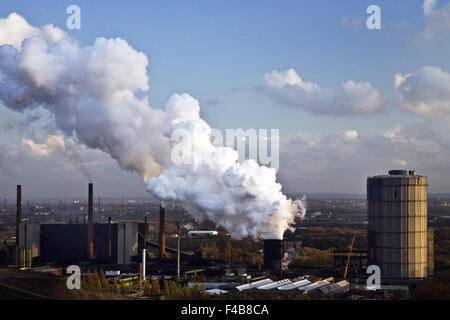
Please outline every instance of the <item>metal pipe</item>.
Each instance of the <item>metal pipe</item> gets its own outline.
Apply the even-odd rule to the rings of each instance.
[[[146,249],[143,249],[142,252],[142,270],[143,282],[147,281],[146,280]]]
[[[94,252],[93,235],[94,231],[93,216],[93,184],[89,182],[88,201],[88,242],[87,255],[89,260],[92,260],[94,257]]]
[[[160,259],[164,259],[165,257],[165,207],[164,209],[160,203],[160,221],[159,240],[160,249],[159,252],[159,257]]]
[[[142,290],[143,284],[142,286],[143,282],[143,277],[142,275],[143,271],[143,267],[142,263],[139,263],[139,289]]]

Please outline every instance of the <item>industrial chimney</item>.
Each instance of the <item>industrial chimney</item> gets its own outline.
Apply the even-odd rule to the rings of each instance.
[[[87,254],[88,260],[92,260],[94,257],[94,250],[93,235],[94,231],[93,214],[93,184],[89,183],[88,205],[88,229],[87,250]]]
[[[18,249],[19,245],[19,229],[22,218],[22,192],[21,185],[17,185],[17,193],[16,218],[16,246]]]
[[[283,253],[282,250],[283,241],[279,239],[265,239],[264,242],[264,268],[267,270],[272,272],[276,274],[281,274],[282,262]]]
[[[160,222],[159,241],[160,248],[159,253],[159,257],[160,259],[164,259],[165,257],[165,207],[164,209],[160,203]]]

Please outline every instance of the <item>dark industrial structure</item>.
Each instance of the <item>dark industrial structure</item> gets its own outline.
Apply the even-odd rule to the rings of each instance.
[[[368,259],[367,252],[368,251],[364,250],[352,249],[352,251],[346,250],[333,250],[333,264],[335,267],[339,267],[343,269],[348,265],[348,270],[349,274],[355,275],[364,274]]]
[[[136,261],[137,257],[145,245],[143,235],[146,232],[139,232],[139,229],[143,231],[148,228],[148,224],[127,221],[120,223],[110,223],[98,224],[96,223],[92,225],[93,233],[92,243],[87,237],[89,226],[88,224],[41,224],[26,222],[20,223],[19,233],[21,237],[19,249],[21,253],[21,264],[25,266],[29,264],[31,258],[42,263],[67,263],[85,261],[94,261],[98,263],[108,263],[120,265],[129,264]],[[86,251],[87,247],[92,248],[92,251]]]
[[[281,273],[283,253],[283,240],[277,239],[264,239],[264,268],[276,274],[280,274]]]
[[[165,257],[165,208],[160,205],[160,218],[159,237],[159,257],[160,259],[164,259]]]
[[[16,218],[17,224],[16,235],[18,258],[18,264],[23,267],[31,266],[31,262],[52,263],[68,263],[86,261],[124,265],[137,261],[138,255],[146,246],[146,239],[148,231],[148,224],[128,221],[113,224],[110,218],[105,224],[94,223],[93,192],[93,185],[91,182],[88,187],[88,223],[78,224],[42,224],[30,222],[21,222],[21,186],[17,187],[17,214]]]
[[[92,260],[94,257],[94,232],[93,211],[93,184],[89,182],[88,189],[88,220],[87,241],[87,256],[88,260]]]
[[[17,185],[17,203],[16,208],[17,212],[16,213],[16,246],[18,249],[19,243],[19,224],[21,223],[22,215],[22,190],[21,185]]]

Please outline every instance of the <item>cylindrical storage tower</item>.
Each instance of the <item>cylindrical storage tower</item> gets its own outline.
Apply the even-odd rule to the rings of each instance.
[[[386,279],[414,279],[427,277],[428,244],[427,239],[427,194],[428,180],[426,176],[417,176],[414,171],[391,170],[388,175],[369,177],[367,181],[368,221],[368,254],[370,263],[378,265],[381,270],[381,280]]]

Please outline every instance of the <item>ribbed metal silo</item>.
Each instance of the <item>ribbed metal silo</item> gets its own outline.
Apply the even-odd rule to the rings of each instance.
[[[367,178],[368,224],[368,250],[369,262],[378,265],[381,270],[381,280],[386,279],[414,279],[427,277],[428,244],[427,239],[427,194],[428,180],[426,176],[416,175],[415,171],[391,170],[388,175],[375,176]]]

